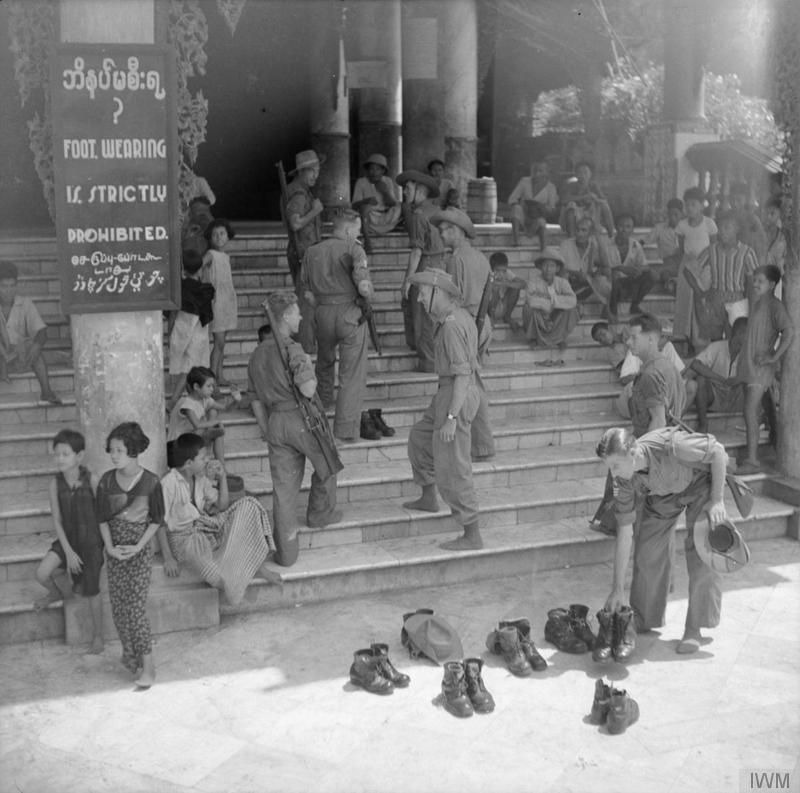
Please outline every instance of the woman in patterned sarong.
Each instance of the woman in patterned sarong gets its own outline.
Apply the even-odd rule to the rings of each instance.
[[[138,688],[148,688],[155,682],[155,668],[152,652],[151,631],[146,609],[151,573],[152,550],[149,542],[163,521],[164,509],[161,487],[157,476],[138,464],[138,456],[149,447],[149,440],[137,422],[126,422],[116,427],[107,438],[106,448],[114,467],[102,476],[97,487],[97,513],[108,562],[107,570],[112,617],[122,645],[122,663],[134,674]]]
[[[217,461],[209,461],[207,449],[202,438],[192,433],[184,433],[173,442],[170,455],[172,467],[161,481],[165,505],[165,526],[160,529],[159,537],[164,557],[165,572],[169,576],[178,576],[180,563],[187,565],[199,573],[209,584],[223,590],[229,602],[235,605],[240,602],[248,585],[270,551],[275,549],[266,509],[253,497],[243,497],[230,506],[227,478],[223,466]]]

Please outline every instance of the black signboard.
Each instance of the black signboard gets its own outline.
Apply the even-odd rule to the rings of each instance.
[[[165,47],[146,45],[118,45],[68,44],[55,46],[51,55],[51,81],[54,136],[53,144],[56,199],[56,222],[62,310],[66,313],[109,312],[177,308],[180,301],[180,241],[177,217],[176,129],[174,55]]]

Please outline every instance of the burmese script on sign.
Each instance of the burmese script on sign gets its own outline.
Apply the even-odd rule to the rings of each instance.
[[[168,59],[163,49],[142,45],[62,45],[53,82],[58,121],[54,149],[56,160],[57,222],[63,301],[71,312],[173,308],[179,284],[179,256],[175,255],[178,232],[175,216],[174,135],[175,114],[169,95]]]

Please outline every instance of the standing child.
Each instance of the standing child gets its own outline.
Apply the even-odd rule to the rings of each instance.
[[[73,592],[87,598],[92,622],[92,635],[89,652],[97,655],[103,651],[102,606],[100,595],[99,582],[103,561],[103,544],[95,509],[95,495],[98,480],[82,464],[85,446],[84,435],[72,430],[62,430],[53,438],[53,455],[58,472],[49,487],[49,497],[56,538],[36,571],[36,580],[49,591],[35,602],[34,607],[38,610],[63,597],[53,578],[56,569],[66,569],[71,576]]]
[[[206,228],[206,238],[210,246],[204,257],[204,267],[202,280],[212,285],[215,290],[213,305],[213,318],[209,325],[213,336],[213,346],[210,357],[210,365],[219,386],[229,385],[222,377],[224,352],[227,332],[236,329],[238,324],[238,310],[237,297],[234,287],[229,256],[223,251],[228,242],[234,238],[234,231],[226,219],[215,219]]]
[[[183,250],[182,257],[184,276],[181,282],[181,311],[171,313],[169,324],[169,375],[178,375],[168,407],[169,412],[173,409],[185,387],[187,373],[194,366],[208,367],[210,360],[210,351],[208,326],[213,318],[212,308],[215,292],[213,285],[200,282],[200,271],[203,265],[202,255],[197,250]]]
[[[772,197],[766,202],[763,223],[766,236],[766,264],[777,266],[782,276],[785,270],[785,263],[788,247],[787,239],[782,223],[782,200],[778,197]],[[782,283],[779,283],[775,291],[775,295],[778,299],[782,299]]]
[[[739,467],[738,473],[755,473],[761,469],[757,456],[759,433],[760,406],[763,394],[773,384],[779,362],[790,346],[794,335],[793,324],[782,302],[776,298],[774,292],[781,278],[780,272],[774,264],[757,267],[753,276],[753,291],[754,301],[751,307],[744,346],[740,355],[737,376],[745,385],[745,404],[744,413],[747,441],[747,457]]]
[[[218,403],[213,397],[216,384],[214,373],[208,368],[196,366],[189,371],[186,378],[186,394],[180,398],[171,412],[167,436],[167,441],[173,441],[186,432],[193,432],[201,436],[208,446],[213,446],[214,457],[224,464],[224,426],[218,418],[218,412],[226,410],[233,404],[238,404],[241,400],[241,394],[237,386],[231,386],[231,399]]]
[[[106,450],[110,455],[113,468],[102,475],[97,488],[97,509],[100,530],[107,554],[109,593],[113,618],[122,646],[122,662],[136,678],[137,687],[147,689],[155,682],[155,665],[153,660],[151,630],[146,608],[151,572],[152,551],[150,541],[164,519],[164,503],[159,477],[139,465],[138,456],[148,448],[149,440],[138,423],[126,421],[113,429],[107,439]]]

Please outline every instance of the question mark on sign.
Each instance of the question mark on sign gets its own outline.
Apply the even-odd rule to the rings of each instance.
[[[113,113],[113,122],[115,125],[118,124],[118,120],[122,113],[124,107],[123,103],[119,97],[114,97],[113,100],[119,106]]]

